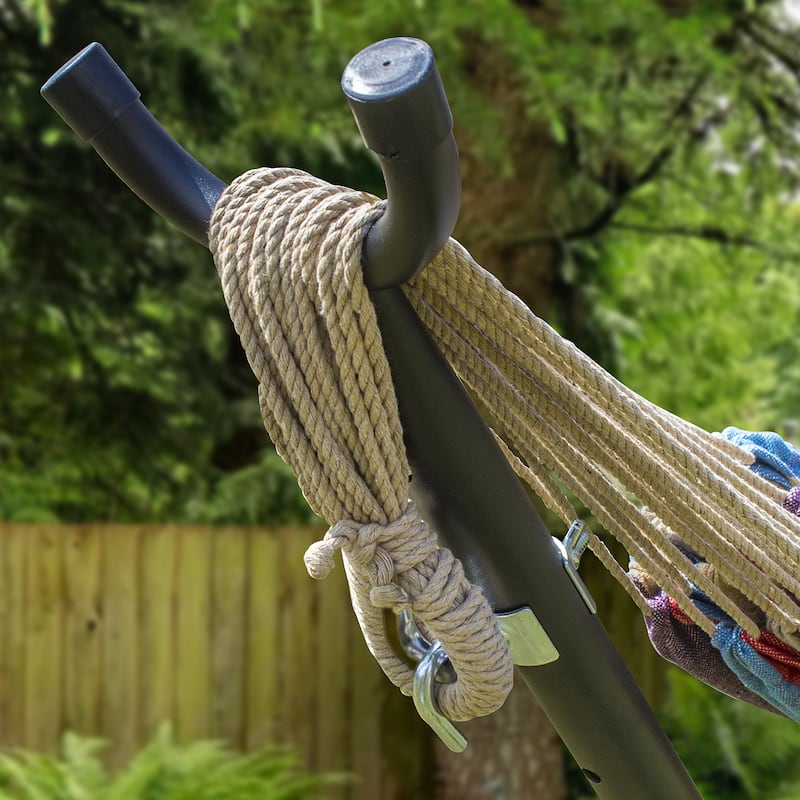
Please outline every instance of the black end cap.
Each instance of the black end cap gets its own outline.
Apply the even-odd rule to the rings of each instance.
[[[41,88],[41,93],[44,98],[83,141],[90,142],[113,122],[140,97],[140,93],[100,43],[95,42],[87,46],[54,73]]]
[[[431,48],[422,40],[399,37],[384,40],[369,46],[353,57],[344,71],[342,85],[363,139],[369,149],[384,157],[411,160],[429,153],[449,135],[453,126],[453,118]]]

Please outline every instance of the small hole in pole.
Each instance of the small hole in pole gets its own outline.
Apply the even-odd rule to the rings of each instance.
[[[382,66],[387,67],[391,65],[391,60],[386,60],[382,62]]]
[[[596,773],[591,770],[587,769],[583,769],[582,771],[590,782],[597,784],[601,782],[601,777]]]

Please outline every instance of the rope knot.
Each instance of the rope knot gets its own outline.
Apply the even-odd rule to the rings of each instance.
[[[308,547],[304,555],[304,562],[309,576],[317,580],[321,580],[327,577],[335,566],[335,556],[336,552],[343,549],[357,537],[359,524],[349,520],[344,520],[337,523],[329,528],[322,540],[315,542]]]
[[[368,522],[362,523],[352,520],[341,520],[329,528],[323,539],[311,545],[303,557],[309,575],[316,579],[325,579],[335,565],[334,555],[340,549],[354,567],[366,573],[371,589],[371,600],[376,607],[406,608],[410,601],[408,593],[393,583],[396,573],[405,572],[437,549],[434,543],[426,540],[431,538],[423,521],[419,518],[413,503],[409,503],[402,515],[387,523]],[[422,547],[409,546],[409,540],[419,543],[422,537]]]

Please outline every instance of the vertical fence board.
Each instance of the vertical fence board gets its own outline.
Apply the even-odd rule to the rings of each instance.
[[[281,545],[283,537],[266,530],[259,530],[250,535],[248,554],[249,574],[247,604],[247,630],[246,634],[247,660],[245,681],[246,713],[245,736],[247,749],[254,749],[281,741],[279,720],[280,690],[279,609],[280,570],[282,562]]]
[[[88,527],[74,527],[65,532],[63,545],[65,602],[64,637],[64,725],[70,730],[85,734],[96,734],[99,724],[99,695],[97,689],[101,679],[101,573],[101,533],[99,529]]]
[[[0,739],[5,744],[23,744],[23,739],[26,687],[25,683],[26,631],[25,583],[28,528],[13,527],[4,531],[2,542],[4,552],[3,593],[5,607],[3,616],[4,626],[0,633],[4,640],[4,680],[0,692],[4,698],[3,726],[0,730]]]
[[[212,728],[214,736],[225,740],[230,746],[239,747],[243,746],[244,712],[244,694],[241,676],[244,672],[244,639],[245,585],[247,570],[246,532],[239,528],[220,528],[213,533],[212,588],[212,605],[211,614],[213,645],[212,676]]]
[[[315,767],[323,771],[348,772],[350,768],[349,728],[352,723],[350,713],[351,669],[350,648],[358,644],[356,637],[360,635],[351,608],[343,571],[337,567],[325,580],[318,583],[317,590],[319,613],[318,622],[317,713],[316,717],[318,749]],[[331,793],[331,800],[342,800],[348,795],[349,787],[341,787]]]
[[[139,623],[140,627],[139,660],[139,715],[140,735],[147,739],[151,738],[163,722],[173,720],[172,700],[173,638],[172,622],[174,578],[174,529],[170,527],[145,529],[141,532],[139,555],[140,562]]]
[[[27,746],[37,746],[48,752],[57,752],[62,727],[61,706],[62,612],[63,600],[61,549],[62,531],[49,526],[37,527],[32,530],[26,542],[27,547],[25,599],[26,607],[26,638],[27,648],[25,686],[25,730],[24,741]],[[52,713],[44,713],[43,709],[52,709]]]
[[[381,777],[382,755],[382,725],[387,724],[382,715],[382,692],[389,690],[396,691],[388,682],[379,669],[362,638],[358,636],[351,646],[351,734],[350,741],[352,769],[358,779],[357,797],[372,800],[391,800],[383,790]]]
[[[10,729],[9,710],[9,687],[11,679],[11,655],[8,643],[8,633],[11,623],[11,611],[13,602],[8,583],[9,570],[8,565],[8,550],[6,537],[0,535],[0,745],[1,747]]]
[[[282,693],[283,710],[281,715],[285,733],[284,740],[295,748],[308,765],[313,764],[315,759],[315,744],[314,716],[316,702],[317,674],[320,667],[316,659],[315,638],[319,633],[316,622],[316,607],[312,583],[305,569],[303,556],[309,542],[308,537],[297,531],[291,531],[285,542],[282,575],[283,582],[282,603],[282,644],[280,652],[282,667],[286,676]]]
[[[103,539],[103,617],[102,657],[103,679],[101,690],[101,733],[109,741],[108,758],[111,766],[118,766],[137,749],[140,742],[138,719],[138,659],[139,628],[138,605],[139,529],[132,526],[114,528]]]
[[[207,530],[186,529],[179,532],[176,543],[175,606],[174,698],[176,734],[180,741],[191,741],[208,736],[211,717],[211,667],[212,653],[210,620],[211,602],[211,537]]]

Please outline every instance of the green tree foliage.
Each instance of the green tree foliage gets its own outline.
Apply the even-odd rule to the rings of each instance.
[[[607,331],[613,331],[617,347],[617,373],[624,382],[658,404],[712,431],[731,424],[748,429],[779,429],[798,413],[792,371],[797,351],[793,340],[800,308],[794,286],[795,262],[790,252],[780,252],[781,242],[792,241],[788,229],[797,214],[788,208],[781,211],[788,218],[771,220],[768,235],[784,228],[773,244],[753,249],[716,244],[678,234],[674,241],[661,237],[645,238],[623,230],[614,233],[609,247],[614,256],[604,266],[605,287],[598,290],[598,312]]]
[[[90,39],[101,40],[132,77],[156,116],[207,166],[225,179],[261,163],[296,165],[333,180],[380,191],[378,172],[364,152],[338,86],[338,77],[353,52],[385,35],[417,35],[434,45],[461,136],[474,156],[513,177],[509,124],[530,122],[545,126],[546,161],[556,164],[559,180],[545,216],[524,229],[497,229],[507,249],[544,242],[555,251],[553,322],[655,399],[710,426],[787,414],[766,410],[765,398],[781,393],[784,409],[795,397],[775,376],[775,366],[794,364],[794,346],[778,340],[794,317],[786,275],[794,252],[787,219],[797,173],[798,66],[789,47],[796,24],[781,17],[780,4],[689,0],[567,0],[563,2],[390,0],[376,5],[353,0],[183,0],[179,2],[112,0],[6,0],[0,8],[0,92],[3,110],[0,128],[0,375],[0,515],[7,518],[110,519],[218,519],[224,507],[238,522],[272,514],[287,485],[278,479],[274,496],[244,496],[238,512],[225,487],[259,484],[231,474],[246,467],[253,476],[270,460],[257,414],[254,384],[233,337],[208,254],[167,227],[127,191],[37,96],[38,85]],[[737,317],[719,316],[735,304]]]
[[[11,81],[3,83],[5,118],[0,134],[4,165],[2,211],[7,223],[0,238],[0,368],[4,377],[0,394],[0,515],[6,518],[115,519],[163,519],[190,515],[189,511],[223,491],[217,485],[234,468],[261,463],[265,442],[255,402],[255,384],[234,340],[209,255],[176,234],[127,192],[85,145],[80,144],[38,97],[38,86],[54,68],[93,37],[101,39],[130,69],[156,112],[205,161],[223,174],[233,175],[260,160],[276,161],[263,141],[258,155],[247,150],[245,117],[235,58],[229,63],[224,51],[231,38],[219,3],[217,27],[208,19],[187,25],[191,8],[156,11],[152,5],[112,3],[78,7],[65,3],[50,5],[51,21],[38,27],[11,3],[0,36],[6,37]],[[257,497],[263,508],[279,504],[261,491]],[[228,521],[246,521],[233,507]]]
[[[671,702],[664,714],[665,729],[682,756],[705,800],[795,800],[800,797],[800,767],[796,755],[800,747],[800,729],[797,724],[722,695],[680,672],[674,671],[671,675]]]

